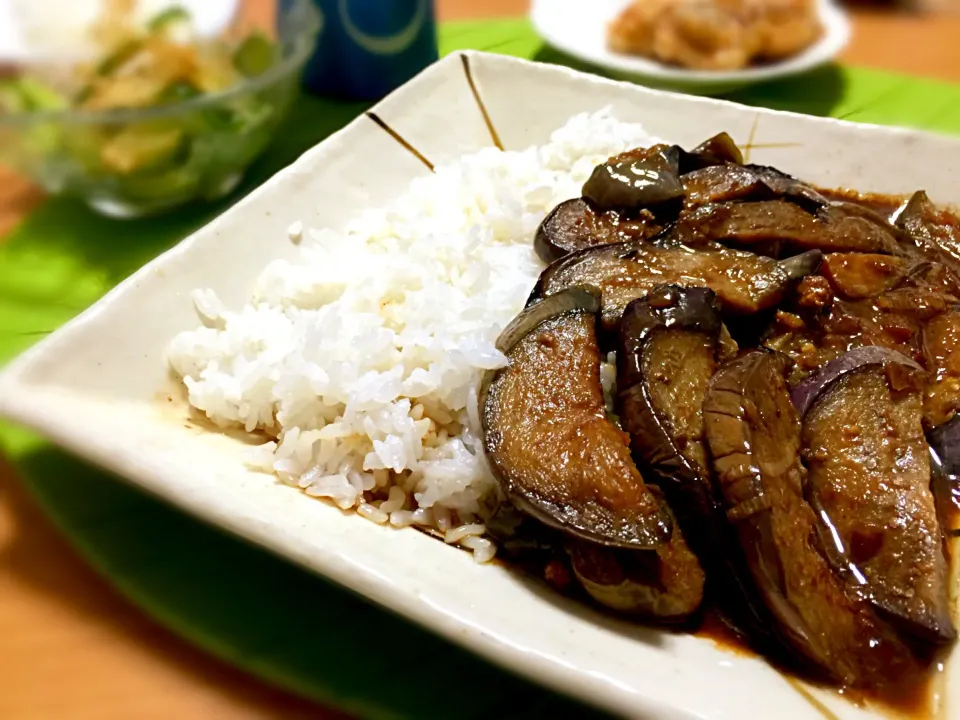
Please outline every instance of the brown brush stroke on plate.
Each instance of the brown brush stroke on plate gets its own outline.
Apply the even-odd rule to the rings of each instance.
[[[754,146],[755,137],[760,118],[760,113],[756,113],[748,136],[747,142],[741,146],[744,152],[744,163],[749,163],[750,159],[751,151]]]
[[[783,675],[784,680],[819,713],[824,720],[840,720],[840,718],[814,695],[810,690],[806,688],[802,682],[787,675]]]
[[[469,62],[469,57],[465,54],[460,55],[465,75],[472,94],[485,123],[494,145],[502,151],[504,148],[474,81],[471,68]]]
[[[364,114],[386,132],[403,147],[428,168],[431,172],[435,172],[435,165],[429,160],[419,151],[375,113],[368,111]]]

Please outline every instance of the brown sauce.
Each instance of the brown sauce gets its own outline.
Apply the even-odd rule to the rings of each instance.
[[[827,189],[816,187],[817,191],[829,200],[854,203],[873,211],[884,217],[889,218],[908,200],[909,195],[888,195],[873,193],[862,193],[855,190],[845,189]]]
[[[835,717],[810,691],[810,687],[832,693],[859,707],[865,707],[886,717],[908,720],[926,720],[934,717],[934,696],[944,657],[951,650],[949,646],[922,665],[917,665],[917,672],[899,677],[896,681],[879,688],[867,689],[842,687],[800,674],[789,665],[790,659],[781,650],[763,652],[751,645],[749,641],[726,622],[717,608],[707,600],[693,624],[677,625],[646,623],[668,633],[690,634],[700,639],[709,641],[722,651],[740,657],[761,659],[779,672],[798,693],[803,696],[822,717],[831,720]],[[617,613],[592,600],[573,578],[568,559],[559,553],[539,562],[529,562],[516,557],[495,556],[493,564],[536,578],[557,594],[573,601],[590,605],[595,611],[625,622],[637,622],[629,614]],[[951,507],[953,523],[960,521],[960,497]],[[948,553],[952,565],[954,553]]]
[[[743,657],[759,657],[760,653],[751,648],[742,635],[732,629],[715,608],[709,606],[704,612],[700,625],[692,632],[696,637],[708,640],[723,650]]]
[[[798,691],[805,684],[835,693],[858,706],[868,706],[884,715],[912,720],[923,720],[934,717],[934,695],[943,670],[942,664],[953,646],[948,646],[932,656],[916,672],[900,677],[897,681],[875,689],[846,688],[826,683],[821,683],[799,676],[776,656],[759,652],[748,644],[745,638],[730,627],[714,607],[707,606],[698,627],[692,632],[696,637],[711,641],[720,649],[743,657],[762,657],[784,675]],[[942,521],[945,532],[960,526],[960,488],[955,488],[950,497],[951,501],[944,509]],[[952,578],[956,569],[958,545],[954,542],[946,542],[945,547]]]
[[[922,329],[930,319],[946,311],[957,301],[956,271],[960,266],[952,260],[952,248],[960,249],[960,219],[939,207],[926,216],[935,224],[937,243],[947,250],[934,258],[921,248],[905,248],[905,257],[889,256],[891,268],[898,266],[903,277],[902,283],[871,296],[861,297],[838,284],[826,262],[816,275],[806,278],[799,289],[821,282],[829,298],[822,308],[805,307],[802,294],[792,303],[785,304],[772,333],[764,343],[767,347],[784,352],[796,362],[787,379],[794,385],[823,364],[859,346],[876,345],[887,347],[925,364],[922,343]],[[859,205],[889,219],[908,200],[905,196],[876,194],[817,188],[828,199]]]
[[[834,693],[859,707],[866,706],[885,715],[913,720],[920,720],[932,717],[937,664],[937,658],[932,658],[929,664],[923,667],[916,673],[899,677],[897,682],[888,684],[881,688],[869,690],[839,687],[800,676],[795,671],[784,665],[781,658],[758,652],[739,634],[728,625],[714,608],[709,608],[704,612],[701,624],[692,632],[696,637],[710,641],[723,651],[742,657],[760,657],[774,667],[799,692],[826,717],[833,717],[824,711],[814,697],[806,692],[805,688],[812,687]]]

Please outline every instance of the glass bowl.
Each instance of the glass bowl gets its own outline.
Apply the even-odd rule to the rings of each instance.
[[[96,111],[71,109],[10,114],[0,114],[0,161],[53,193],[77,197],[104,214],[116,217],[136,217],[158,213],[190,202],[217,199],[231,192],[241,180],[245,171],[269,143],[299,93],[301,73],[314,48],[321,21],[311,0],[288,0],[280,4],[274,26],[280,59],[266,71],[220,92],[199,95],[184,101],[150,107]],[[105,138],[122,143],[125,134],[153,138],[164,161],[128,173],[117,169],[106,156]]]

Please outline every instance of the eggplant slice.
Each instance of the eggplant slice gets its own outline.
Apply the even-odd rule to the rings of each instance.
[[[932,490],[936,501],[940,526],[945,538],[945,543],[951,538],[960,537],[960,415],[955,415],[948,421],[928,432],[928,440],[931,450],[931,466],[933,474]]]
[[[926,259],[944,265],[951,292],[960,295],[960,228],[955,217],[947,213],[941,212],[929,199],[924,191],[919,191],[913,194],[896,217],[895,225],[906,233],[910,243],[919,254]]]
[[[779,197],[790,201],[811,212],[815,212],[829,204],[829,200],[812,186],[796,178],[773,167],[754,164],[746,164],[745,167],[758,175],[765,184]]]
[[[639,148],[622,153],[596,166],[582,188],[582,196],[600,210],[636,210],[674,204],[678,210],[684,196],[684,189],[679,176],[679,148],[675,146],[655,145],[648,148]]]
[[[865,253],[831,253],[825,256],[820,271],[830,282],[835,290],[848,299],[864,299],[878,296],[899,286],[907,276],[913,264],[905,258],[888,255]]]
[[[761,645],[774,646],[780,641],[770,633],[771,619],[749,581],[742,553],[713,488],[703,429],[703,401],[720,359],[736,355],[736,348],[724,348],[724,342],[731,342],[722,324],[715,294],[707,288],[662,285],[627,306],[621,323],[617,357],[617,408],[622,427],[630,433],[633,452],[665,494],[687,541],[707,570],[707,580],[728,621]]]
[[[644,296],[656,285],[671,283],[711,288],[718,296],[723,311],[734,314],[751,314],[774,306],[782,299],[792,282],[815,271],[822,257],[820,251],[813,251],[782,261],[709,243],[696,249],[676,244],[659,245],[654,237],[650,242],[637,241],[589,248],[561,258],[543,271],[531,295],[530,303],[573,286],[591,286],[599,289],[602,295],[602,328],[607,333],[615,332],[624,309],[630,301]]]
[[[547,215],[538,228],[534,241],[535,251],[544,262],[549,263],[570,253],[586,248],[613,243],[648,238],[663,230],[651,213],[643,211],[630,217],[622,216],[616,211],[602,212],[594,209],[588,201],[581,197],[561,202]]]
[[[879,348],[861,348],[825,366],[821,372],[805,381],[815,397],[803,419],[802,439],[808,471],[807,497],[819,517],[818,528],[825,553],[841,577],[860,590],[878,608],[909,633],[929,642],[946,642],[956,637],[950,610],[948,569],[931,484],[930,454],[922,426],[922,391],[925,372],[914,362],[895,352]]]
[[[600,376],[600,355],[595,328],[599,300],[589,289],[571,288],[524,310],[502,333],[497,346],[509,357],[509,366],[488,373],[481,387],[480,406],[486,452],[508,500],[522,511],[549,526],[598,544],[650,550],[670,540],[673,521],[646,484],[632,460],[626,434],[607,418]]]
[[[859,212],[855,213],[838,203],[827,206],[812,214],[795,203],[779,199],[754,202],[741,202],[703,205],[685,217],[681,223],[693,237],[743,247],[769,246],[782,247],[793,253],[814,249],[835,252],[865,252],[891,254],[900,251],[891,225],[878,218],[869,220]]]
[[[647,296],[628,304],[621,321],[617,357],[617,407],[621,425],[631,436],[631,448],[644,464],[658,474],[672,504],[671,484],[676,483],[680,491],[692,483],[695,492],[709,488],[709,469],[703,437],[702,403],[710,380],[716,369],[721,326],[719,306],[714,292],[707,288],[662,285],[654,288]],[[698,504],[710,502],[698,497]]]
[[[705,576],[696,555],[688,548],[681,532],[675,528],[669,542],[656,550],[629,550],[605,547],[582,541],[571,541],[567,547],[573,573],[586,592],[599,603],[618,612],[641,615],[663,622],[676,623],[687,619],[699,609],[704,595]]]
[[[706,435],[720,492],[724,500],[729,520],[735,525],[754,582],[788,643],[829,675],[848,685],[874,687],[913,669],[914,662],[910,650],[866,602],[854,595],[832,569],[817,547],[814,512],[803,498],[804,470],[800,460],[800,424],[784,380],[780,355],[755,349],[724,365],[713,378],[704,405]]]
[[[713,166],[738,165],[743,164],[743,156],[739,148],[728,133],[720,132],[706,140],[690,151],[685,151],[678,147],[680,173],[685,174],[700,169]]]
[[[751,200],[755,201],[776,199],[777,194],[762,178],[756,171],[741,165],[714,165],[695,170],[681,177],[685,192],[685,207],[690,208],[710,204]]]
[[[923,327],[922,340],[925,364],[930,374],[930,380],[924,396],[924,415],[928,427],[937,427],[954,417],[960,408],[960,310],[955,309],[932,319]]]

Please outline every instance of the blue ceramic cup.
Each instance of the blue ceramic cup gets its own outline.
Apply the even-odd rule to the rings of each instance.
[[[305,70],[304,82],[308,91],[318,94],[365,100],[379,99],[409,79],[437,59],[436,27],[432,0],[313,0],[321,15],[322,25],[315,52]]]

